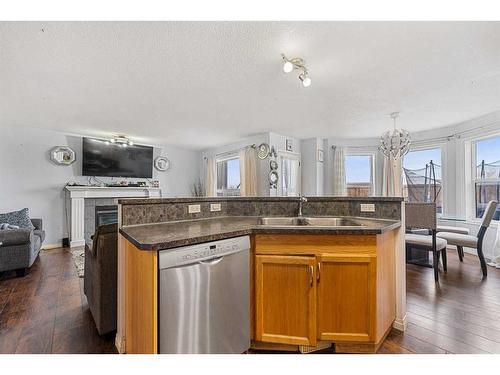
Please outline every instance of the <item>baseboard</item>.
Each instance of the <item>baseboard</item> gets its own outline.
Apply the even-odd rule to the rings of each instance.
[[[85,246],[85,240],[79,240],[77,241],[70,241],[70,247],[73,248],[83,246]]]
[[[62,246],[62,244],[60,243],[57,243],[53,244],[46,244],[41,247],[41,250],[49,250],[57,248],[61,248]]]
[[[125,337],[120,335],[117,333],[115,337],[115,346],[119,354],[125,354]]]
[[[406,313],[402,319],[400,319],[396,318],[393,323],[393,328],[403,332],[406,331],[407,325],[408,324],[407,320],[407,316]]]

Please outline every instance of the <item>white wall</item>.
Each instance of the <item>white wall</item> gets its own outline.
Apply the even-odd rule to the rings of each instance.
[[[0,212],[4,212],[29,207],[32,218],[42,218],[46,236],[45,245],[51,245],[60,244],[62,238],[67,237],[67,223],[65,222],[64,187],[68,182],[87,183],[87,177],[81,176],[81,152],[82,144],[81,137],[50,131],[32,128],[9,128],[1,127],[0,132]],[[168,146],[154,148],[154,156],[162,154],[171,160],[171,169],[165,172],[159,172],[153,169],[153,179],[159,180],[163,196],[190,196],[193,183],[199,175],[199,161],[197,152]],[[49,151],[53,146],[68,145],[76,151],[77,161],[70,166],[59,166],[52,163],[49,157]],[[108,181],[112,178],[100,178],[100,180]]]
[[[238,151],[246,146],[254,144],[257,146],[262,143],[269,143],[269,137],[268,133],[261,133],[241,139],[241,140],[228,144],[204,150],[200,153],[198,163],[202,162],[200,169],[202,172],[200,176],[203,182],[206,165],[205,157],[216,157],[216,156],[227,152]],[[269,196],[269,190],[268,178],[269,168],[269,159],[259,160],[257,165],[258,187],[258,192],[259,196]]]
[[[302,194],[308,196],[324,196],[324,162],[318,161],[318,150],[323,150],[324,148],[322,139],[318,138],[309,138],[301,141],[302,171]],[[324,159],[326,154],[324,153]]]
[[[203,175],[205,168],[205,164],[204,157],[215,157],[226,152],[237,151],[244,147],[254,144],[257,146],[262,143],[268,143],[270,147],[274,147],[276,151],[282,150],[286,150],[286,139],[292,139],[292,151],[300,154],[300,140],[275,133],[261,133],[247,137],[232,143],[203,150],[198,156],[202,163],[200,169]],[[259,160],[257,173],[258,177],[258,190],[259,196],[269,196],[270,192],[268,176],[270,171],[270,157],[263,160]]]
[[[471,205],[473,194],[471,188],[472,184],[470,180],[471,164],[471,141],[479,137],[500,135],[500,110],[492,113],[456,124],[421,132],[411,133],[412,149],[442,147],[443,181],[444,216],[461,217],[468,220],[466,222],[460,221],[440,220],[444,225],[469,227],[471,234],[476,235],[479,228],[479,220],[473,219],[474,213]],[[348,153],[349,149],[354,151],[367,150],[377,151],[379,140],[375,138],[367,139],[353,139],[329,138],[325,141],[325,195],[332,195],[332,180],[331,165],[333,156],[332,145],[345,146]],[[485,237],[484,250],[486,257],[491,257],[496,236],[497,223],[494,222]],[[383,156],[376,151],[375,174],[376,195],[381,195],[381,180],[383,172]],[[472,249],[470,253],[477,254]],[[454,136],[457,132],[460,136]]]
[[[471,141],[479,137],[500,135],[500,110],[480,117],[442,128],[412,134],[414,148],[428,148],[440,146],[442,150],[443,180],[443,200],[444,216],[467,218],[467,222],[443,221],[443,225],[460,226],[470,228],[471,234],[476,235],[480,227],[479,220],[474,218],[473,196],[472,183],[470,179],[472,166],[471,161]],[[491,257],[496,236],[497,223],[494,222],[486,234],[483,247],[486,257]],[[459,136],[452,136],[458,132]]]

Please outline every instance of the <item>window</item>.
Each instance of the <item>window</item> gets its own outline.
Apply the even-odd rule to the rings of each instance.
[[[500,136],[498,137],[481,140],[475,142],[475,173],[474,180],[475,202],[475,212],[476,218],[482,217],[487,204],[491,200],[499,200],[500,194]],[[500,209],[497,208],[493,220],[499,220],[500,214]]]
[[[347,195],[354,197],[365,197],[373,195],[373,155],[345,155],[345,169],[346,179]]]
[[[278,151],[278,162],[279,166],[277,170],[281,170],[280,177],[278,183],[278,194],[281,196],[299,196],[301,191],[301,177],[300,154],[284,151]]]
[[[412,151],[404,156],[403,165],[404,178],[403,181],[404,195],[411,202],[435,202],[437,212],[442,214],[443,210],[442,168],[441,163],[441,147],[436,148]]]
[[[240,196],[240,163],[238,155],[234,153],[216,159],[216,190],[217,196]]]

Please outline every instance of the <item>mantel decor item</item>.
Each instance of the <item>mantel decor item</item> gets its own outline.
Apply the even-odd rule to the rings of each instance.
[[[290,151],[290,153],[293,149],[293,144],[291,139],[286,139],[286,151]]]
[[[70,165],[75,162],[76,158],[76,154],[75,153],[70,147],[66,146],[56,146],[50,150],[50,158],[55,164],[60,165]]]
[[[168,170],[170,167],[170,160],[167,158],[162,156],[158,156],[154,161],[154,165],[157,170],[162,172]]]
[[[394,112],[389,115],[393,120],[393,130],[385,132],[380,139],[380,144],[379,149],[381,153],[385,156],[389,158],[398,157],[402,157],[407,154],[410,148],[410,136],[409,132],[403,129],[396,129],[396,120],[399,116],[399,112]]]

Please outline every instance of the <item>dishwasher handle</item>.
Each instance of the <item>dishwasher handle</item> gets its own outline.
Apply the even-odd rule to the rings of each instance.
[[[208,265],[213,265],[217,264],[223,260],[224,256],[220,256],[207,260],[203,260],[198,262],[199,264]]]

